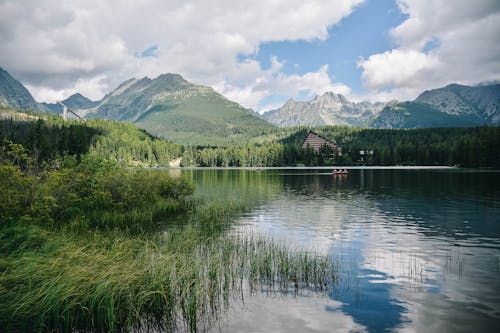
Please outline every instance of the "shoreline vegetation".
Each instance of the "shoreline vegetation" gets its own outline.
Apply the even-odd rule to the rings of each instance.
[[[3,230],[3,238],[10,237],[12,242],[3,241],[2,252],[9,251],[8,247],[17,247],[3,260],[1,284],[1,325],[7,331],[102,331],[152,329],[174,331],[183,326],[193,332],[216,323],[235,297],[244,298],[244,291],[257,292],[292,293],[304,288],[324,293],[335,284],[337,269],[335,261],[327,257],[316,257],[306,252],[291,252],[285,246],[261,239],[234,239],[222,237],[212,241],[201,241],[196,233],[190,230],[164,232],[161,245],[147,237],[128,236],[118,233],[104,233],[92,232],[85,235],[65,234],[59,235],[34,227]]]
[[[154,169],[163,170],[332,170],[332,168],[344,168],[354,170],[377,170],[375,169],[388,170],[392,169],[401,170],[437,170],[441,169],[445,170],[461,168],[457,166],[447,166],[445,165],[441,166],[437,165],[429,166],[424,165],[410,166],[402,166],[398,165],[392,166],[354,166],[334,165],[332,166],[301,166],[267,167],[234,167],[230,166],[226,167],[194,167],[196,166],[188,167],[155,167],[145,168],[147,169],[156,170]]]
[[[225,197],[214,185],[209,193],[196,194],[192,180],[141,167],[167,166],[169,161],[182,157],[182,166],[268,167],[321,165],[330,169],[334,164],[366,167],[375,164],[429,164],[499,167],[500,127],[488,127],[455,129],[395,130],[376,130],[336,127],[320,128],[321,133],[342,145],[345,153],[332,160],[301,146],[306,128],[285,129],[271,128],[246,146],[208,147],[187,147],[154,137],[130,124],[99,120],[63,122],[59,116],[44,116],[5,108],[0,111],[0,325],[6,332],[49,331],[73,332],[84,331],[94,332],[150,329],[199,331],[216,323],[233,299],[241,299],[248,292],[296,293],[302,289],[323,293],[336,285],[339,268],[335,258],[316,255],[312,252],[292,250],[283,244],[253,235],[239,236],[226,233],[233,220],[276,190],[275,185],[260,190],[254,197]],[[361,162],[355,154],[360,149],[374,149],[373,159]]]
[[[244,291],[255,292],[292,293],[304,288],[323,293],[336,283],[336,260],[304,251],[292,251],[284,245],[258,237],[229,236],[223,232],[235,216],[249,209],[250,203],[241,201],[209,202],[192,196],[194,189],[192,183],[183,178],[174,178],[163,172],[123,169],[115,163],[97,155],[81,155],[79,163],[71,154],[41,166],[22,145],[6,142],[1,147],[0,190],[0,324],[7,332],[50,331],[111,331],[151,329],[175,331],[181,328],[194,332],[215,324],[235,297],[244,297]],[[185,223],[174,223],[178,215],[183,215]]]

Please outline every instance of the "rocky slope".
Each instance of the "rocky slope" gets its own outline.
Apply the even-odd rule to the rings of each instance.
[[[288,102],[281,108],[267,112],[262,117],[266,120],[281,127],[304,125],[314,126],[327,125],[346,125],[363,126],[379,128],[406,128],[429,127],[500,125],[500,85],[495,85],[471,87],[454,84],[438,89],[426,91],[413,101],[400,103],[396,102],[384,103],[353,102],[338,94],[330,93],[319,96],[308,102],[296,102],[292,100]]]
[[[375,117],[367,123],[367,127],[378,128],[415,128],[438,127],[453,127],[477,126],[485,124],[479,118],[473,115],[458,115],[445,113],[430,105],[411,102],[404,102],[388,106]]]
[[[88,118],[101,118],[113,120],[132,122],[156,135],[165,137],[177,142],[188,144],[203,145],[216,143],[215,137],[231,140],[242,141],[265,129],[273,126],[258,118],[249,110],[242,107],[238,104],[227,99],[211,88],[190,83],[177,74],[163,74],[153,80],[147,77],[139,79],[131,79],[122,83],[112,92],[104,97],[97,106],[77,112]]]
[[[500,84],[484,86],[478,86],[474,87],[452,84],[443,88],[426,91],[417,98],[415,102],[432,106],[442,112],[447,114],[463,116],[473,116],[489,124],[500,124]]]
[[[312,101],[298,102],[290,100],[281,108],[264,113],[263,118],[271,123],[281,127],[308,125],[312,126],[335,125],[364,126],[372,118],[384,109],[388,105],[396,102],[386,103],[353,102],[348,100],[342,95],[327,91],[324,95],[315,97]]]
[[[8,72],[1,68],[0,69],[0,106],[9,106],[20,109],[27,109],[37,111],[41,110],[40,106],[34,99],[28,90],[17,80],[12,77]]]

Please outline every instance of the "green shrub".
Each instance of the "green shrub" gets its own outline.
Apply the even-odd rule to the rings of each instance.
[[[163,171],[131,170],[118,168],[116,164],[96,155],[83,156],[80,164],[72,168],[58,167],[31,175],[31,170],[22,170],[20,166],[12,165],[0,165],[0,217],[3,224],[12,224],[19,221],[25,224],[34,224],[58,227],[69,225],[89,226],[106,229],[115,228],[137,230],[152,225],[161,214],[171,213],[180,208],[185,197],[193,193],[194,186],[183,178],[173,178]]]
[[[31,200],[30,195],[32,187],[34,183],[34,178],[23,174],[19,167],[11,165],[0,165],[0,222],[3,224],[9,224],[20,218],[31,204]]]

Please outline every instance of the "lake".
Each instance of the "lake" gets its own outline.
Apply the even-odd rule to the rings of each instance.
[[[235,219],[225,232],[235,234],[254,234],[285,243],[290,247],[322,254],[331,254],[339,264],[339,280],[325,295],[305,290],[297,295],[257,294],[235,303],[215,331],[232,332],[468,332],[491,331],[500,326],[500,172],[456,169],[376,169],[350,169],[348,175],[332,176],[328,169],[242,170],[182,170],[182,175],[192,179],[197,185],[196,195],[207,200],[230,200],[243,201],[248,204],[248,211]]]

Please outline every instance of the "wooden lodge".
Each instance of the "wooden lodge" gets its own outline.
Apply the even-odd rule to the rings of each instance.
[[[322,136],[317,133],[310,130],[302,145],[302,149],[307,149],[307,147],[313,150],[318,154],[322,153],[324,151],[324,147],[328,147],[332,158],[336,152],[337,157],[342,155],[342,148],[336,145],[336,143]]]

